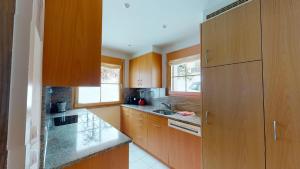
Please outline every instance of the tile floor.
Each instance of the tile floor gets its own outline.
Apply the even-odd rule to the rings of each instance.
[[[162,163],[140,148],[134,144],[130,142],[129,147],[129,169],[170,169]]]

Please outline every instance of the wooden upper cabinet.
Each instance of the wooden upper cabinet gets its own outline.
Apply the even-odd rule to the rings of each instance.
[[[202,48],[202,67],[208,67],[250,61],[257,60],[261,60],[261,35],[260,12],[260,0],[254,0],[248,3],[247,3],[240,7],[235,8],[227,12],[209,20],[203,23],[201,28]]]
[[[138,62],[139,62],[138,59],[140,58],[138,58],[130,60],[129,68],[130,80],[129,78],[130,87],[134,87],[138,88],[140,85],[140,73],[139,68],[140,66]]]
[[[299,32],[300,28],[300,24],[299,20],[300,16],[300,1],[293,1],[289,0],[285,1],[279,0],[262,0],[262,29],[264,73],[265,108],[265,114],[266,120],[265,124],[266,132],[266,145],[267,169],[298,169],[300,165],[300,133],[300,103],[299,105],[300,97],[300,36]],[[275,133],[278,135],[275,141]],[[276,124],[274,127],[274,121]]]
[[[45,0],[45,23],[44,46],[43,69],[43,84],[53,86],[100,86],[100,70],[101,48],[102,12],[102,0]]]
[[[264,125],[263,102],[262,75],[262,65],[261,61],[254,61],[245,63],[228,65],[209,68],[204,68],[202,73],[203,79],[203,122],[202,126],[203,162],[204,169],[265,169],[265,154]]]
[[[158,88],[162,87],[162,60],[161,55],[153,52],[152,52],[136,58],[130,60],[130,87],[133,88]]]

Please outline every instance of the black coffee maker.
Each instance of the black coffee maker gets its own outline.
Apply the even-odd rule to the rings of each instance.
[[[139,98],[131,96],[128,96],[126,99],[125,104],[138,105]]]

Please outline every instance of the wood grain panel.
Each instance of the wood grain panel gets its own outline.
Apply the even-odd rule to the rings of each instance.
[[[9,106],[10,84],[11,72],[12,50],[13,30],[14,16],[15,4],[15,0],[1,0],[0,3],[0,42],[0,168],[6,169],[7,165],[7,142],[8,126]]]
[[[138,62],[139,66],[140,78],[141,84],[140,88],[151,88],[152,86],[152,64],[153,66],[152,57],[152,53],[149,53],[149,54],[142,56],[138,58],[139,64]]]
[[[263,53],[264,71],[265,105],[266,121],[265,125],[266,131],[266,145],[267,169],[298,169],[300,165],[300,136],[299,132],[300,128],[300,106],[299,102],[300,98],[300,36],[299,32],[300,28],[300,24],[299,20],[300,16],[300,1],[290,0],[262,0],[262,17]],[[274,140],[273,121],[277,121],[278,124],[277,129],[278,136],[277,141]]]
[[[161,55],[153,52],[151,52],[130,60],[130,71],[129,69],[130,87],[133,88],[161,88],[162,86],[162,60]]]
[[[129,148],[128,144],[127,144],[112,149],[94,156],[90,158],[80,161],[77,163],[67,167],[64,168],[67,169],[129,169]]]
[[[130,88],[139,88],[140,86],[140,76],[139,65],[138,61],[139,63],[139,58],[135,58],[137,59],[131,59],[129,65],[129,84]]]
[[[209,20],[202,24],[201,34],[202,38],[202,67],[207,67],[243,62],[257,60],[261,60],[261,36],[260,13],[260,0],[254,0],[250,2],[245,4],[240,7],[235,8],[221,15]]]
[[[151,87],[154,88],[161,88],[162,86],[162,58],[161,54],[155,53],[153,53],[152,56],[152,77],[151,77],[152,79],[151,84],[152,82]]]
[[[263,99],[262,78],[262,65],[260,60],[252,62],[208,68],[203,68],[203,116],[203,129],[202,127],[203,135],[202,139],[203,145],[203,167],[206,169],[265,169],[265,154],[264,131]],[[206,111],[208,111],[207,122],[206,121]]]
[[[201,54],[201,46],[202,45],[198,44],[196,45],[182,49],[178,50],[173,52],[167,53],[167,60],[169,61],[178,59],[190,56],[197,55],[197,54]]]
[[[166,118],[165,118],[149,114],[148,115],[148,121],[147,119],[148,125],[147,123],[148,131],[147,146],[147,150],[156,157],[166,164],[168,164],[169,163],[168,158],[168,123]]]
[[[142,147],[145,149],[147,149],[147,114],[143,112],[135,110],[132,109],[131,111],[132,119],[131,123],[132,127],[133,137],[133,142]]]
[[[102,0],[91,0],[87,1],[77,0],[47,0],[45,6],[45,26],[44,47],[43,70],[43,84],[51,86],[99,86],[100,82],[100,64],[99,59],[101,56],[101,41],[102,19]]]
[[[201,137],[199,137],[177,130],[178,129],[169,128],[169,165],[175,169],[201,169],[202,167],[202,159],[201,155],[202,149]]]
[[[121,131],[128,136],[128,137],[133,138],[132,127],[131,127],[132,125],[131,120],[132,122],[131,118],[132,120],[132,114],[131,116],[132,109],[127,108],[125,107],[121,107]]]

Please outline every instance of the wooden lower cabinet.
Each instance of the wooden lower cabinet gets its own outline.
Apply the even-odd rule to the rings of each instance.
[[[147,147],[147,114],[140,112],[136,110],[124,107],[121,107],[121,129],[123,133],[124,133],[132,139],[138,145],[145,148]]]
[[[265,153],[263,100],[262,77],[262,61],[255,61],[246,63],[229,65],[209,68],[204,68],[202,72],[203,80],[203,112],[202,136],[203,148],[203,167],[206,169],[265,169]]]
[[[140,112],[136,110],[131,110],[132,116],[132,121],[131,123],[132,127],[133,137],[132,137],[135,143],[140,146],[146,148],[147,146],[147,114]]]
[[[148,122],[147,126],[148,130],[147,145],[147,150],[156,157],[158,158],[165,163],[168,164],[168,122],[166,118],[164,118],[157,116],[148,114]]]
[[[132,138],[133,135],[132,134],[131,129],[134,128],[130,126],[132,126],[131,123],[131,110],[133,110],[125,107],[121,107],[121,128],[122,132],[126,134],[128,136]]]
[[[196,136],[177,130],[178,129],[169,128],[169,144],[168,142],[169,150],[169,166],[173,167],[175,169],[201,169],[202,161],[202,152],[202,148],[201,137]]]
[[[154,156],[162,162],[174,169],[201,169],[201,137],[199,137],[168,127],[168,119],[163,117],[154,115],[147,113],[124,107],[121,107],[121,130],[133,139],[133,142]]]
[[[82,160],[77,163],[74,164],[64,168],[67,169],[129,169],[129,148],[128,144],[126,144],[119,147],[117,147],[102,153],[100,153],[92,157]]]

